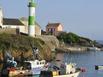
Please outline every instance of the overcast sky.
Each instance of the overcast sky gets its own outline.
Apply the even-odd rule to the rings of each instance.
[[[62,23],[64,27],[64,31],[71,32],[73,32],[81,36],[88,37],[95,40],[103,40],[103,0],[35,0],[37,4],[36,11],[36,16],[37,22],[41,25],[42,29],[44,29],[48,22],[58,22]],[[15,18],[23,17],[23,16],[27,17],[28,15],[28,10],[27,3],[28,5],[28,0],[0,0],[0,5],[3,9],[4,15],[4,17]]]

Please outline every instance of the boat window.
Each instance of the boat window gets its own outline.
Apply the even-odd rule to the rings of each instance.
[[[41,62],[41,64],[44,64],[44,62]]]
[[[39,65],[39,62],[37,62],[37,65]]]
[[[40,64],[42,64],[41,61]]]
[[[31,63],[27,62],[25,62],[23,66],[23,69],[29,69],[30,71],[31,67]]]

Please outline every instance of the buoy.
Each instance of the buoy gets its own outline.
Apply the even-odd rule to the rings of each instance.
[[[86,72],[86,69],[82,67],[81,69],[80,67],[81,71],[82,72]]]

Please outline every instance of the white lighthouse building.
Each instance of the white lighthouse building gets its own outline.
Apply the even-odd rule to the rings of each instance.
[[[3,20],[3,12],[1,6],[0,9],[0,26],[4,25],[2,24]]]
[[[28,32],[29,36],[30,36],[34,37],[35,35],[35,9],[36,5],[34,1],[35,0],[29,0],[29,6],[28,4],[29,9],[29,13],[28,22]]]

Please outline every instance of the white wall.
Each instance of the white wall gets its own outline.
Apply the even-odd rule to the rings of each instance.
[[[16,29],[19,28],[20,32],[27,33],[26,28],[25,30],[25,26],[21,25],[3,25],[2,28],[12,28]]]

